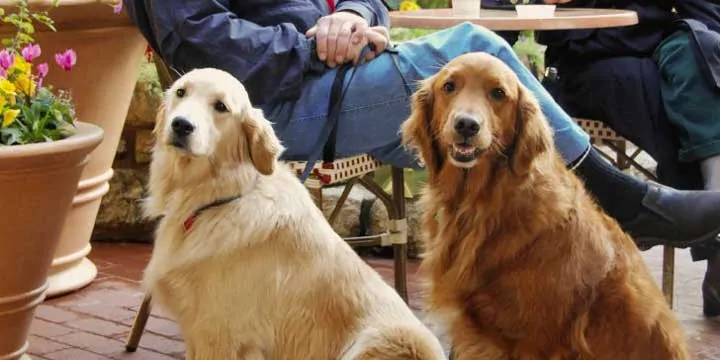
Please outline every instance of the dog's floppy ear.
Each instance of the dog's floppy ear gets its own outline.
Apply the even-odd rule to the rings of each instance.
[[[261,174],[268,175],[273,173],[279,156],[284,150],[284,148],[275,134],[270,122],[266,120],[261,110],[253,108],[250,108],[247,113],[248,118],[243,120],[241,126],[247,141],[250,158],[254,166]]]
[[[546,119],[542,113],[539,103],[533,94],[520,83],[517,103],[515,129],[515,147],[511,155],[510,163],[511,171],[517,175],[526,175],[530,170],[532,163],[538,155],[550,149],[552,145],[552,133]]]
[[[411,112],[409,118],[401,125],[402,139],[403,144],[409,148],[418,151],[421,159],[432,176],[439,171],[439,159],[436,157],[442,154],[435,154],[435,150],[433,147],[433,130],[430,126],[432,123],[434,115],[434,103],[433,86],[434,78],[432,77],[421,82],[419,89],[411,96]]]

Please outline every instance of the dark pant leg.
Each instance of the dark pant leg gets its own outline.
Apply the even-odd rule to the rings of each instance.
[[[667,38],[657,49],[654,56],[661,74],[661,85],[663,102],[670,121],[677,126],[679,138],[681,145],[679,152],[680,159],[684,161],[694,161],[720,154],[720,93],[713,83],[700,70],[689,33],[681,29]],[[714,255],[719,248],[716,244],[691,248],[691,255],[694,261],[705,260]]]
[[[654,56],[661,74],[661,90],[663,102],[670,121],[678,127],[678,136],[681,144],[680,159],[687,162],[699,161],[712,156],[720,155],[720,91],[710,79],[701,71],[695,51],[691,33],[684,30],[680,30],[671,35],[658,46]]]
[[[684,163],[679,161],[678,154],[680,146],[677,136],[677,128],[667,119],[662,102],[659,73],[653,59],[623,58],[615,58],[598,61],[575,71],[563,71],[558,80],[548,85],[549,90],[561,106],[573,116],[583,117],[603,121],[620,134],[650,154],[658,163],[658,173],[659,181],[667,185],[682,189],[702,189],[702,182],[697,163]],[[712,246],[691,248],[691,255],[694,261],[705,260],[716,252],[717,246]]]
[[[519,37],[519,32],[517,31],[497,31],[496,33],[502,38],[506,41],[512,46],[518,41]]]
[[[620,134],[652,156],[658,163],[657,172],[659,181],[666,185],[681,189],[700,189],[702,185],[698,164],[681,163],[678,158],[679,144],[675,126],[668,121],[662,102],[659,71],[652,58],[619,57],[601,60],[575,68],[559,68],[559,80],[548,85],[550,92],[564,109],[573,116],[582,117],[603,121]]]

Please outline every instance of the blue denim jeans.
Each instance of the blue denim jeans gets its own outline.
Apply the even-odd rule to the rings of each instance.
[[[543,111],[554,131],[554,142],[568,164],[580,158],[590,146],[589,138],[560,107],[517,57],[507,42],[489,30],[468,23],[463,24],[414,40],[399,44],[395,49],[398,54],[392,55],[387,52],[366,64],[360,65],[348,86],[352,69],[345,77],[347,91],[338,120],[336,154],[341,157],[367,153],[384,163],[399,167],[417,167],[416,159],[401,144],[399,129],[410,113],[410,96],[416,89],[417,82],[433,75],[451,59],[468,52],[484,52],[492,54],[505,62],[518,74],[520,81],[538,97]],[[287,160],[319,160],[308,158],[325,144],[325,140],[320,138],[326,122],[331,88],[337,71],[329,71],[321,76],[307,81],[299,100],[265,107],[266,116],[274,123],[275,131],[288,149],[282,157]]]

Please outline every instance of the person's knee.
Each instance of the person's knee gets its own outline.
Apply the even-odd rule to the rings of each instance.
[[[502,37],[496,33],[484,27],[467,22],[457,25],[452,28],[453,34],[452,36],[457,39],[459,43],[467,42],[474,45],[482,44],[482,47],[501,48],[511,48],[510,44]]]
[[[414,42],[409,42],[400,45],[400,50],[404,57],[412,58],[411,62],[416,63],[426,62],[433,59],[420,59],[416,57],[424,58],[430,56],[437,58],[443,62],[449,61],[457,57],[467,53],[478,52],[483,52],[497,56],[502,53],[512,53],[512,48],[505,40],[495,33],[483,27],[475,25],[469,22],[465,22],[446,29],[435,32]]]
[[[662,43],[657,48],[654,55],[655,60],[660,71],[665,74],[673,74],[670,78],[674,78],[677,81],[684,81],[684,78],[697,76],[699,69],[697,65],[695,51],[691,32],[680,30],[671,35]]]
[[[693,40],[693,36],[691,32],[683,30],[678,30],[667,37],[665,41],[660,45],[660,48],[666,48],[671,49],[677,51],[684,51],[691,52],[695,50],[692,48]]]

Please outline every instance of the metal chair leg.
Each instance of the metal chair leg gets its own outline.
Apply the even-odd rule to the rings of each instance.
[[[617,167],[621,170],[625,170],[630,168],[629,156],[627,154],[627,141],[618,141],[616,143],[619,150],[616,153],[616,161]]]
[[[148,294],[146,294],[140,307],[138,310],[126,344],[126,352],[135,352],[137,349],[148,319],[151,311],[151,296]]]
[[[404,188],[404,169],[392,167],[392,189],[393,205],[395,211],[389,214],[395,218],[390,218],[390,224],[396,224],[394,229],[390,227],[390,231],[397,234],[393,237],[396,239],[393,243],[394,263],[395,285],[398,292],[405,302],[408,303],[407,276],[408,250],[407,239],[407,225]]]
[[[388,195],[384,189],[373,179],[371,175],[367,174],[359,179],[360,184],[375,195],[382,201],[388,212],[388,244],[393,246],[394,260],[395,288],[404,301],[408,302],[407,285],[407,264],[408,260],[407,247],[407,221],[405,213],[404,184],[404,173],[402,168],[392,168],[392,195]]]
[[[674,279],[675,257],[675,249],[670,246],[663,246],[663,257],[662,280],[662,290],[665,297],[668,302],[671,309],[673,308],[674,296]]]

